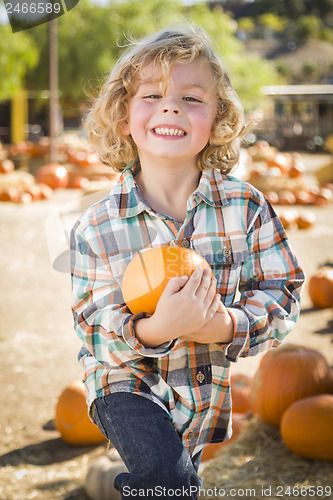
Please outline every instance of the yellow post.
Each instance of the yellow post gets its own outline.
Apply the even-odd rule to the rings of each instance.
[[[27,91],[22,89],[12,98],[11,109],[11,143],[15,144],[26,140],[27,133],[25,128],[28,123],[28,106]]]

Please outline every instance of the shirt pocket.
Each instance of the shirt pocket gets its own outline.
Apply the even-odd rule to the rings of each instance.
[[[233,303],[243,264],[249,257],[249,251],[245,235],[234,237],[216,237],[202,238],[192,241],[192,249],[196,251],[203,256],[211,267],[214,275],[217,281],[217,292],[221,294],[222,299],[226,306],[230,306]]]
[[[138,253],[137,251],[133,252],[119,253],[108,257],[109,264],[111,269],[111,271],[113,278],[121,289],[123,277],[126,269],[128,265],[131,261]]]

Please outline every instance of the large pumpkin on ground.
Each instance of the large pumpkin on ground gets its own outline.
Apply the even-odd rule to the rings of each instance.
[[[324,357],[318,351],[304,346],[289,344],[285,344],[280,347],[269,351],[265,354],[253,379],[251,390],[252,407],[253,413],[258,415],[265,421],[274,425],[279,426],[283,414],[295,401],[310,396],[327,392],[331,384],[330,379],[330,369]]]
[[[55,419],[55,427],[60,433],[62,437],[68,444],[80,446],[96,444],[103,442],[105,438],[97,426],[89,419],[85,393],[83,383],[79,381],[75,381],[63,390],[56,404]]]
[[[325,394],[310,397],[297,401],[287,409],[282,418],[281,425],[281,435],[284,442],[289,450],[298,455],[309,458],[333,461],[333,395]]]
[[[333,268],[329,267],[322,267],[311,276],[309,281],[308,288],[309,294],[314,306],[320,308],[327,308],[333,306]]]
[[[141,252],[132,259],[125,271],[122,282],[122,292],[124,300],[127,306],[133,314],[144,312],[153,314],[156,308],[159,299],[169,280],[173,277],[190,276],[196,267],[201,266],[205,269],[210,267],[206,260],[198,253],[188,248],[171,246],[154,248]]]

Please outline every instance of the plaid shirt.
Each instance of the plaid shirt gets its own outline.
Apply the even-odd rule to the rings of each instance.
[[[183,224],[153,210],[143,198],[133,178],[140,167],[138,162],[127,167],[108,196],[88,209],[75,224],[71,233],[72,303],[76,332],[82,343],[79,359],[84,368],[87,400],[90,407],[96,398],[117,392],[130,392],[149,398],[169,413],[185,444],[192,454],[200,451],[206,442],[216,442],[228,439],[231,435],[230,363],[236,361],[239,356],[254,355],[268,348],[278,346],[294,325],[299,315],[300,289],[304,280],[304,276],[291,250],[284,230],[274,211],[262,194],[249,184],[232,176],[226,176],[215,170],[204,170],[197,188],[187,201],[187,214]],[[217,291],[232,317],[235,325],[235,334],[232,343],[201,344],[177,339],[154,348],[145,348],[135,336],[135,320],[148,315],[142,314],[132,315],[124,303],[121,290],[122,279],[126,266],[137,253],[146,249],[170,244],[188,246],[203,256],[210,265],[217,280]]]

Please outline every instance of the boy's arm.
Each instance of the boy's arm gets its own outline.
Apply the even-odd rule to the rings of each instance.
[[[304,280],[304,275],[293,254],[282,225],[270,204],[264,202],[254,221],[248,236],[249,257],[242,267],[239,286],[241,294],[240,300],[227,308],[221,303],[218,310],[209,322],[187,335],[180,337],[184,340],[195,341],[201,343],[219,343],[226,344],[224,348],[228,359],[235,362],[239,356],[253,355],[270,347],[279,345],[295,324],[300,310],[300,290]]]
[[[221,301],[220,301],[216,312],[212,318],[204,324],[201,328],[197,328],[189,334],[180,336],[180,339],[204,344],[215,343],[229,344],[233,340],[235,333],[235,324],[233,319],[228,310]]]
[[[153,348],[147,348],[139,342],[135,335],[134,325],[138,319],[150,316],[145,314],[132,315],[124,303],[120,288],[113,277],[106,253],[103,249],[103,243],[97,228],[78,222],[73,228],[71,235],[71,263],[72,285],[72,308],[76,332],[86,349],[101,363],[115,362],[119,364],[146,356],[156,357],[163,356],[172,348],[172,340]]]
[[[240,300],[227,308],[235,323],[235,334],[232,342],[226,348],[226,355],[229,360],[234,361],[240,356],[254,355],[261,351],[273,346],[278,346],[295,325],[300,312],[300,294],[305,277],[293,253],[283,227],[274,210],[268,201],[264,201],[253,220],[248,236],[249,258],[243,264],[240,278],[239,289],[241,293]]]

